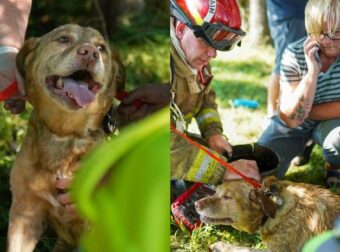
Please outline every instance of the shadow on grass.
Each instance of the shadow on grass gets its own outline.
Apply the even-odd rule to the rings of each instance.
[[[258,101],[260,105],[260,108],[265,108],[267,99],[266,96],[266,88],[260,84],[248,81],[239,81],[235,82],[235,80],[227,80],[223,81],[215,80],[213,84],[213,88],[215,91],[219,100],[221,101],[220,105],[224,107],[230,107],[229,101],[235,99],[239,98],[244,99],[249,99]]]

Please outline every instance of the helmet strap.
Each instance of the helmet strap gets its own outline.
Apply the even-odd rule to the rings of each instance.
[[[201,84],[205,86],[209,85],[209,84],[211,81],[213,77],[209,72],[207,66],[205,65],[203,65],[201,69],[198,70],[198,72]],[[204,75],[205,74],[207,75],[207,79],[204,78]],[[204,72],[204,74],[202,73]]]

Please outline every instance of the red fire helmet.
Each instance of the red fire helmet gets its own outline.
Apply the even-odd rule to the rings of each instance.
[[[237,45],[245,35],[245,33],[241,28],[241,20],[240,11],[238,6],[236,0],[170,0],[170,7],[171,15],[184,23],[193,30],[195,35],[202,38],[211,46],[218,50],[226,51],[232,49],[236,43]]]

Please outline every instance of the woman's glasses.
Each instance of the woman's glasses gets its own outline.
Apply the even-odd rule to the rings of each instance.
[[[331,40],[340,40],[340,31],[336,31],[335,33],[323,33],[319,34],[313,33],[309,33],[309,36],[313,39],[323,41],[326,37]]]

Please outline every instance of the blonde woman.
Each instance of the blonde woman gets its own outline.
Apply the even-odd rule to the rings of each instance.
[[[287,170],[291,160],[302,152],[307,140],[311,138],[322,147],[323,155],[327,163],[329,181],[339,185],[340,171],[340,49],[340,0],[309,0],[305,10],[305,23],[308,36],[301,39],[289,45],[285,51],[281,62],[280,81],[280,97],[278,115],[272,119],[270,124],[259,139],[259,143],[275,150],[281,157],[278,176],[283,177]]]

